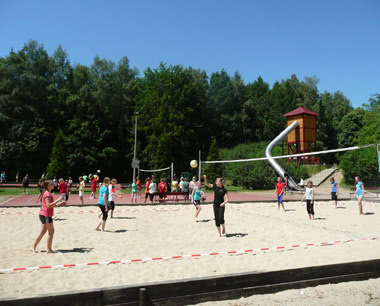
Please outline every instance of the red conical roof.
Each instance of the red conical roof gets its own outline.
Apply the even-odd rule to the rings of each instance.
[[[302,114],[306,114],[315,116],[319,116],[319,114],[310,110],[307,109],[303,107],[300,107],[288,113],[283,115],[283,116],[288,117]]]

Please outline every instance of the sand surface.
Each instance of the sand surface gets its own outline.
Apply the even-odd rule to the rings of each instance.
[[[55,234],[53,247],[58,253],[51,255],[46,254],[46,236],[41,242],[38,248],[40,252],[36,254],[31,252],[31,245],[38,234],[41,226],[38,216],[38,208],[0,208],[0,241],[1,245],[0,268],[8,268],[63,264],[84,263],[113,260],[193,254],[289,245],[380,236],[380,206],[370,203],[364,207],[367,215],[359,216],[356,202],[345,202],[343,208],[336,209],[331,205],[315,205],[317,220],[310,221],[307,216],[305,207],[298,202],[286,204],[289,212],[278,211],[275,205],[268,203],[231,204],[226,210],[226,221],[228,237],[217,238],[211,205],[204,205],[200,215],[201,222],[195,222],[194,217],[195,208],[191,205],[175,206],[156,205],[154,210],[142,209],[130,211],[125,211],[128,207],[118,207],[114,215],[118,218],[108,220],[105,233],[94,231],[97,220],[96,213],[89,213],[98,209],[94,207],[68,207],[56,209]],[[304,247],[295,249],[277,250],[245,254],[225,255],[150,262],[94,266],[0,273],[0,297],[27,297],[43,294],[140,283],[243,272],[273,270],[380,258],[380,240],[375,240],[314,247]]]
[[[302,289],[281,291],[275,294],[259,295],[255,295],[247,298],[243,298],[236,300],[211,302],[196,304],[199,306],[255,306],[261,305],[274,306],[300,306],[307,305],[311,306],[332,305],[357,306],[362,305],[380,305],[380,279],[371,279],[367,281],[341,283],[337,284],[323,285]]]

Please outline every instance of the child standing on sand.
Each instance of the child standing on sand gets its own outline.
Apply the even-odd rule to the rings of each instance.
[[[66,202],[61,200],[61,196],[56,202],[50,192],[55,188],[52,182],[46,181],[43,184],[44,191],[42,199],[41,209],[39,213],[39,218],[42,225],[40,233],[36,239],[34,243],[32,248],[33,252],[37,252],[36,251],[37,246],[45,234],[48,232],[47,251],[48,254],[54,253],[52,249],[52,244],[54,233],[54,227],[52,218],[54,214],[54,207],[58,206],[62,206],[66,204]]]
[[[121,198],[121,196],[120,195],[116,193],[116,187],[117,181],[114,177],[111,181],[111,183],[108,187],[109,196],[108,197],[109,205],[111,213],[111,216],[109,217],[113,218],[113,214],[115,207],[115,201],[114,196]]]
[[[306,186],[305,193],[303,199],[303,201],[306,197],[306,202],[307,210],[309,217],[310,220],[314,220],[314,192],[312,180],[307,182],[307,188]]]
[[[275,186],[277,198],[278,206],[278,210],[280,210],[280,207],[281,205],[283,209],[285,213],[286,212],[285,207],[284,209],[283,198],[284,192],[286,185],[282,180],[281,177],[278,177],[277,180],[276,186]]]
[[[101,212],[98,217],[99,218],[98,223],[95,229],[95,230],[100,231],[100,225],[101,227],[101,231],[104,232],[106,221],[108,217],[108,213],[109,205],[108,200],[109,194],[108,187],[110,183],[110,179],[106,176],[103,181],[103,184],[99,191],[99,193],[98,206],[101,211]]]
[[[335,201],[335,208],[337,208],[338,199],[337,197],[339,185],[338,184],[335,180],[333,176],[331,179],[330,177],[331,187],[332,187],[331,192],[331,197],[332,201]]]
[[[201,210],[200,202],[202,194],[201,182],[198,181],[193,189],[191,196],[193,204],[195,205],[196,209],[195,218],[197,219],[198,216]]]
[[[131,187],[132,191],[131,189],[131,202],[132,204],[134,200],[136,204],[137,203],[138,191],[138,186],[135,180],[134,179]]]
[[[362,202],[364,195],[364,185],[362,181],[361,181],[359,177],[355,177],[356,186],[356,190],[355,193],[358,200],[359,214],[359,215],[363,215],[363,209]]]

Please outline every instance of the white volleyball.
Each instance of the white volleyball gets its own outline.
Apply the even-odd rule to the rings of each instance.
[[[198,166],[198,162],[196,160],[192,160],[190,163],[190,166],[193,168],[197,168]]]

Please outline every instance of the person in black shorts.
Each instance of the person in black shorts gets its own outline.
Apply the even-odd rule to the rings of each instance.
[[[227,191],[224,186],[223,179],[221,178],[217,178],[215,184],[212,184],[208,183],[206,175],[203,175],[205,183],[206,186],[213,189],[214,191],[214,199],[213,206],[215,219],[215,223],[218,231],[219,237],[226,234],[225,233],[225,219],[224,221],[225,206],[229,201],[228,195]]]
[[[332,177],[330,178],[331,188],[331,200],[335,202],[335,208],[337,208],[338,200],[337,193],[338,195],[339,184],[335,181],[334,177]]]

